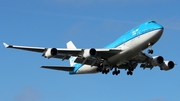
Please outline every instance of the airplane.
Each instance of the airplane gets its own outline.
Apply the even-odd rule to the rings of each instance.
[[[175,67],[175,63],[172,61],[164,61],[164,58],[161,56],[149,56],[154,52],[152,48],[152,46],[161,38],[164,29],[163,26],[151,20],[141,24],[138,26],[127,32],[120,37],[116,40],[103,48],[87,48],[89,49],[82,48],[76,48],[72,41],[67,42],[67,48],[55,48],[37,47],[21,46],[13,45],[9,45],[5,43],[3,43],[6,48],[11,48],[29,51],[42,53],[42,56],[49,59],[50,58],[55,58],[65,60],[69,60],[70,64],[70,66],[41,66],[41,68],[51,69],[55,70],[59,70],[69,72],[70,75],[77,74],[92,74],[97,73],[108,74],[111,70],[113,75],[118,75],[122,69],[127,70],[127,75],[133,75],[133,72],[140,63],[140,67],[144,69],[148,68],[152,69],[154,67],[159,66],[161,71],[162,70],[166,70],[164,71],[170,70]],[[148,49],[148,54],[142,51],[146,49]]]

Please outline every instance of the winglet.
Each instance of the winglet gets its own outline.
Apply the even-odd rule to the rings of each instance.
[[[9,48],[10,45],[6,44],[8,43],[3,43],[3,45],[7,48]]]

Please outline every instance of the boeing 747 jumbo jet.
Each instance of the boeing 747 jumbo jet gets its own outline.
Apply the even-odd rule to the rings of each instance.
[[[67,44],[67,48],[54,48],[34,47],[24,46],[10,45],[3,43],[6,48],[11,48],[25,50],[29,51],[42,53],[42,56],[49,59],[50,58],[56,58],[64,60],[69,60],[70,62],[70,66],[40,66],[43,68],[58,70],[66,71],[70,74],[86,74],[97,73],[101,72],[103,74],[108,74],[111,70],[113,75],[117,75],[120,74],[120,69],[128,70],[127,71],[127,75],[132,75],[134,70],[137,66],[139,63],[141,68],[146,69],[144,68],[149,68],[151,69],[156,66],[160,66],[160,70],[168,70],[172,69],[175,65],[173,61],[164,61],[164,58],[161,56],[153,56],[147,55],[149,54],[153,54],[152,46],[159,40],[163,33],[163,26],[162,26],[154,21],[148,21],[138,26],[127,32],[112,43],[108,45],[103,48],[94,48],[84,49],[76,48],[74,44],[70,40]],[[148,54],[142,52],[143,50],[147,49],[148,47],[148,49]]]

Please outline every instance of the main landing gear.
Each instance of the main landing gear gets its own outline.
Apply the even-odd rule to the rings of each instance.
[[[135,70],[133,68],[129,68],[127,72],[127,75],[133,75],[133,72],[131,71]]]
[[[113,75],[117,75],[120,74],[120,70],[116,70],[118,69],[116,67],[115,69],[112,73]]]
[[[103,71],[102,69],[102,74],[108,74],[110,70],[108,69],[104,69]]]
[[[103,64],[99,64],[98,69],[97,67],[97,72],[102,72],[103,70],[102,71],[103,67]]]
[[[148,54],[153,54],[152,45],[150,42],[148,45],[149,49],[148,50]]]
[[[97,67],[97,72],[102,72],[102,74],[108,74],[113,68],[104,68],[102,64],[99,64],[98,69]],[[115,67],[114,66],[114,71],[112,71],[112,75],[119,75],[120,73],[120,69],[119,71],[117,67]],[[133,72],[131,72],[135,69],[129,67],[127,73],[127,75],[133,75]]]
[[[102,74],[108,74],[110,70],[105,68],[103,68],[103,64],[99,64],[98,69],[97,67],[97,72],[102,72]]]
[[[102,74],[107,74],[111,71],[108,69],[104,69],[104,70],[101,68],[97,68],[97,72],[102,72]]]
[[[102,72],[102,74],[108,74],[110,71],[111,70],[113,69],[107,69],[102,67],[104,66],[100,65],[99,65],[97,69],[97,72]],[[113,75],[117,75],[120,74],[120,70],[116,70],[118,69],[116,67],[112,73]]]
[[[128,75],[133,75],[133,72],[132,71],[128,71],[127,74]]]

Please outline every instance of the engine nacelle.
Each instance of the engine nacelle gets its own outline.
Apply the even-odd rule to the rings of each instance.
[[[164,58],[161,56],[157,56],[153,57],[153,58],[151,62],[152,65],[154,66],[158,66],[164,62]]]
[[[43,56],[46,58],[51,58],[57,55],[58,52],[56,48],[49,48],[43,53],[42,57]]]
[[[165,62],[161,65],[163,66],[159,66],[161,67],[161,70],[165,70],[166,71],[171,69],[174,68],[174,64],[175,65],[173,61],[163,61]]]
[[[92,48],[90,49],[85,49],[83,52],[82,57],[87,58],[96,56],[97,52],[96,53],[96,49]]]

